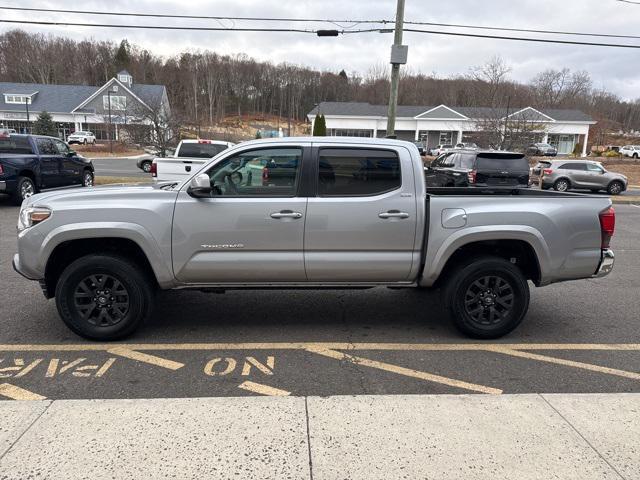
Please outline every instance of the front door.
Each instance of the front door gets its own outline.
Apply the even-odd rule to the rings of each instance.
[[[416,236],[417,212],[413,167],[409,151],[401,147],[375,148],[339,148],[328,145],[318,147],[316,163],[317,169],[317,196],[309,198],[305,234],[305,263],[308,280],[314,282],[395,282],[408,280],[413,262]]]
[[[179,193],[174,214],[172,240],[174,273],[179,281],[192,284],[302,282],[306,280],[303,255],[303,239],[307,199],[299,194],[304,146],[285,144],[243,150],[220,159],[206,171],[214,188],[210,198],[195,198],[189,195],[186,185]]]
[[[60,171],[61,165],[61,158],[52,138],[42,137],[36,137],[36,143],[40,157],[39,159],[41,183],[40,188],[47,188],[58,187],[63,185],[62,179]]]
[[[61,185],[67,186],[68,185],[80,184],[82,181],[83,170],[80,165],[77,158],[71,155],[71,151],[67,144],[61,140],[53,139],[53,141],[59,156],[60,174]]]

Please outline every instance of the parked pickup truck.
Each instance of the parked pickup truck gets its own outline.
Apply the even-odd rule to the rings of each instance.
[[[92,186],[94,178],[94,168],[91,161],[79,156],[62,141],[53,137],[30,135],[8,134],[0,135],[0,193],[9,194],[14,202],[19,205],[24,199],[44,189],[70,186],[75,185]]]
[[[92,189],[40,194],[28,198],[20,210],[18,228],[18,251],[13,260],[14,268],[25,277],[39,281],[46,298],[55,297],[59,315],[72,331],[89,339],[112,340],[128,336],[150,316],[157,290],[188,288],[218,293],[236,289],[366,288],[384,286],[394,288],[443,288],[443,302],[459,330],[473,337],[494,338],[510,332],[523,320],[529,305],[529,280],[537,287],[568,280],[606,276],[613,268],[614,256],[608,245],[614,231],[615,215],[608,197],[505,187],[449,188],[426,189],[422,161],[415,145],[398,140],[330,137],[294,137],[246,142],[230,148],[180,182],[130,186],[105,186]],[[428,318],[429,312],[416,311],[416,316]],[[267,168],[270,175],[252,175]]]
[[[146,165],[143,159],[138,166],[146,172],[150,172],[156,181],[180,181],[192,176],[193,173],[198,170],[213,157],[217,155],[221,152],[234,145],[230,142],[200,139],[198,140],[188,139],[181,141],[172,157],[161,157],[154,159],[148,169],[144,169]]]

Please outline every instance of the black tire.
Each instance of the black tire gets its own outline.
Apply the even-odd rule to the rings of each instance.
[[[34,182],[32,178],[23,176],[19,176],[16,186],[16,192],[12,195],[12,199],[15,204],[20,205],[27,198],[37,193],[37,189]]]
[[[445,301],[454,325],[463,333],[473,338],[492,339],[501,337],[514,330],[522,321],[528,309],[530,297],[528,282],[518,267],[503,259],[495,257],[484,257],[464,266],[459,267],[449,278],[445,286]]]
[[[88,142],[86,138],[85,138],[83,142],[84,145],[87,145]]]
[[[150,315],[153,307],[154,293],[153,283],[143,271],[128,259],[112,255],[89,255],[75,260],[63,271],[56,286],[56,303],[60,317],[73,332],[87,339],[105,341],[121,339],[131,334],[142,325]]]
[[[150,161],[146,161],[142,163],[142,169],[145,173],[149,173],[151,172],[151,168],[152,162]]]
[[[94,186],[94,176],[92,172],[88,169],[85,169],[83,172],[82,186],[85,187],[90,187]]]
[[[607,186],[607,191],[609,195],[617,195],[621,193],[623,191],[624,187],[623,183],[619,181],[613,181]]]
[[[638,153],[634,153],[632,156],[632,158],[636,159],[640,158],[639,157]]]
[[[553,186],[554,190],[561,192],[565,192],[569,190],[571,188],[571,184],[568,179],[562,178],[555,181]]]

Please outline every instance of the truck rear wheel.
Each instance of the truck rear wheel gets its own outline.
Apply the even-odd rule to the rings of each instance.
[[[151,314],[154,293],[151,282],[142,270],[126,258],[108,255],[89,255],[73,261],[62,273],[56,286],[56,303],[60,317],[73,332],[87,339],[106,341],[120,339],[133,333],[146,319]]]
[[[447,305],[453,322],[458,329],[467,335],[475,338],[486,339],[498,338],[514,330],[522,321],[528,309],[530,295],[526,278],[516,266],[505,260],[497,257],[485,257],[461,267],[449,278],[445,292]]]

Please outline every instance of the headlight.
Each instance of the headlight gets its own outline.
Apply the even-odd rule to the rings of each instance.
[[[42,207],[26,207],[20,210],[17,228],[19,232],[31,227],[49,218],[52,213],[50,209]]]

